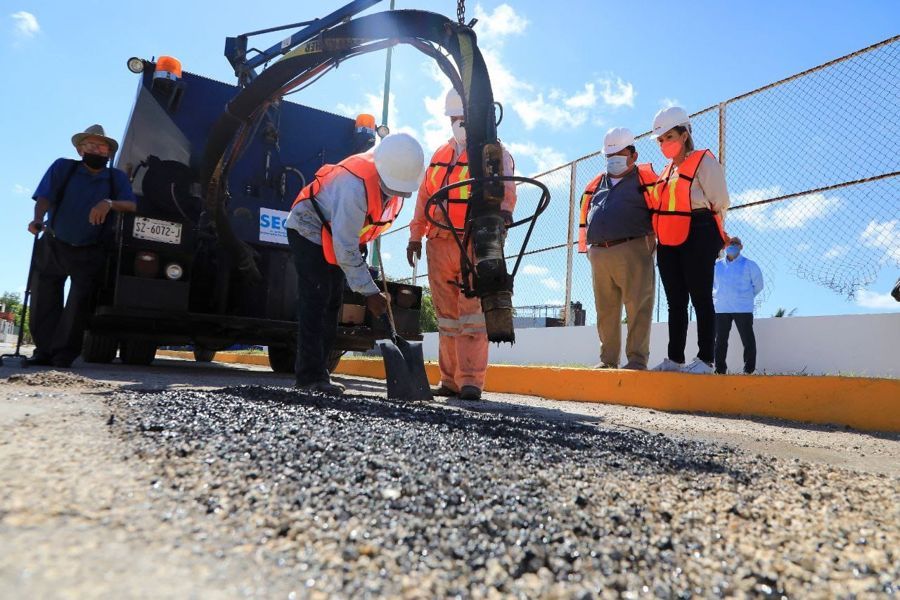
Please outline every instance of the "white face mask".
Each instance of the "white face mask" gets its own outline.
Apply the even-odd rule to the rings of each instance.
[[[466,143],[466,132],[465,128],[462,124],[462,122],[457,120],[452,122],[452,126],[453,136],[456,142],[461,146],[465,147]]]
[[[628,157],[620,155],[607,156],[607,174],[613,177],[617,177],[625,173],[628,168]]]

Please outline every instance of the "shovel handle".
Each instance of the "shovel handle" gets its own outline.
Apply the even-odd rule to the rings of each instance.
[[[380,244],[375,244],[376,251],[381,275],[383,291],[387,299],[387,306],[386,315],[381,315],[390,331],[392,340],[396,340],[398,336],[392,311],[391,304],[391,299],[388,290],[385,267],[382,258]]]

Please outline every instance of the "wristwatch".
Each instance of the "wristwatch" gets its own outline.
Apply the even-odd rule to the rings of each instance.
[[[106,199],[106,201],[110,210],[112,210],[113,205],[113,201],[110,199]]]

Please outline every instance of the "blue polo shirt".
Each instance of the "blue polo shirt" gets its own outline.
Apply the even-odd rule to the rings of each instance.
[[[56,237],[60,240],[71,245],[84,246],[98,243],[104,231],[112,226],[113,216],[109,215],[103,225],[91,225],[88,219],[91,209],[100,201],[105,199],[135,201],[133,190],[127,176],[123,171],[113,168],[106,168],[95,174],[91,173],[81,161],[59,158],[51,165],[36,188],[33,198],[45,197],[51,202],[48,218]],[[57,194],[74,164],[78,165],[66,187],[61,204],[57,207]],[[111,175],[114,179],[111,187],[110,182]]]

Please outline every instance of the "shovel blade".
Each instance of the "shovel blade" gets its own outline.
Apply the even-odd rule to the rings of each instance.
[[[26,368],[28,365],[28,361],[27,357],[20,355],[3,355],[0,359],[0,366],[10,367],[15,368]]]
[[[388,340],[379,341],[379,346],[384,360],[388,394],[388,399],[408,401],[424,401],[433,399],[425,370],[423,353],[421,343],[411,343],[398,337],[396,343]]]

